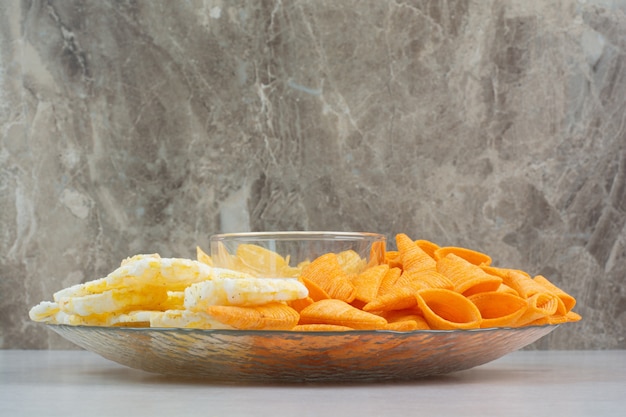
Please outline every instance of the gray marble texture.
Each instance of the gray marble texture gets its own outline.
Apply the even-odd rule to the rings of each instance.
[[[491,254],[495,264],[545,275],[577,298],[581,322],[564,326],[533,345],[531,349],[626,349],[626,1],[400,0],[73,1],[12,0],[0,2],[0,348],[57,349],[73,346],[27,318],[28,309],[60,288],[104,276],[130,254],[159,252],[163,256],[194,257],[196,244],[207,248],[210,234],[227,231],[298,230],[340,230],[384,232],[390,239],[399,232],[445,245],[465,246]]]

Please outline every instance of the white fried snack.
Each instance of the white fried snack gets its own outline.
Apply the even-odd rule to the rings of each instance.
[[[52,324],[99,326],[120,326],[172,328],[229,329],[233,328],[218,321],[205,311],[206,307],[216,305],[253,306],[274,302],[286,302],[308,297],[308,290],[299,280],[291,278],[257,278],[247,273],[212,266],[206,254],[202,253],[203,260],[195,260],[180,258],[163,258],[157,254],[138,255],[125,259],[119,267],[105,277],[65,288],[53,294],[53,301],[43,301],[29,311],[30,320]]]
[[[308,295],[308,291],[303,283],[294,278],[252,278],[225,278],[209,280],[193,284],[185,289],[185,299],[184,304],[185,308],[194,311],[201,311],[212,305],[233,306],[256,306],[276,302],[284,302],[304,298]]]

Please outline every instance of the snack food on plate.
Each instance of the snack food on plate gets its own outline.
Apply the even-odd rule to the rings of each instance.
[[[365,259],[352,250],[325,253],[296,265],[290,265],[290,256],[251,244],[240,245],[234,254],[222,248],[214,259],[197,246],[197,259],[163,258],[157,254],[138,255],[125,259],[118,268],[105,277],[65,288],[53,294],[53,301],[43,301],[29,311],[31,320],[52,324],[100,326],[163,327],[213,329],[318,331],[377,330],[405,331],[467,329],[555,324],[577,321],[582,318],[572,310],[576,303],[575,298],[540,275],[534,277],[524,271],[491,265],[491,257],[475,250],[453,246],[443,247],[427,240],[414,240],[402,233],[395,236],[397,251],[386,251],[379,246],[371,250],[382,251],[383,256]],[[280,278],[266,277],[269,271],[280,271]]]

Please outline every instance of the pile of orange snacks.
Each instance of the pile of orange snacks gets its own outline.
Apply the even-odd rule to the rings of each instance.
[[[139,255],[125,260],[120,267],[104,278],[73,286],[55,293],[53,301],[45,301],[30,309],[31,320],[52,324],[219,329],[320,331],[381,330],[403,331],[469,329],[557,324],[578,321],[582,317],[571,310],[577,301],[541,275],[532,277],[524,271],[492,266],[488,255],[467,248],[441,247],[427,240],[413,240],[405,234],[397,234],[396,240],[397,251],[385,251],[383,262],[369,263],[354,252],[328,253],[292,268],[281,255],[253,245],[242,246],[231,258],[233,269],[214,267],[212,258],[198,247],[196,259],[162,258],[158,255]],[[264,264],[287,267],[294,278],[260,278]]]

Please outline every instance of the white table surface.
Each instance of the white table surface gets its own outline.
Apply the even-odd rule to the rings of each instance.
[[[626,416],[626,350],[612,351],[519,351],[471,370],[409,382],[377,384],[298,384],[286,385],[264,384],[248,385],[222,384],[165,377],[127,368],[85,351],[36,351],[0,350],[0,416],[70,417],[75,416],[213,416],[297,416],[482,416]]]

